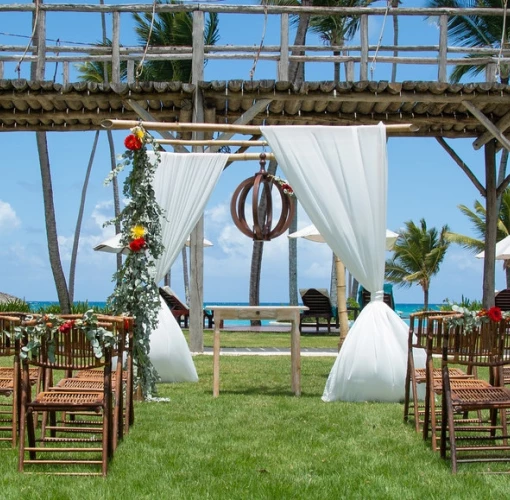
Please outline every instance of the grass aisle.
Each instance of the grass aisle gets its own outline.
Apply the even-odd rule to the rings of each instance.
[[[195,384],[160,385],[160,396],[172,398],[169,403],[138,403],[135,410],[135,426],[116,452],[107,479],[94,478],[21,475],[16,472],[16,451],[2,450],[0,498],[5,499],[195,499],[305,499],[374,498],[378,499],[453,498],[507,498],[509,487],[508,476],[465,473],[452,477],[448,463],[443,462],[402,419],[402,404],[348,403],[325,403],[320,400],[333,358],[302,358],[302,398],[295,398],[290,392],[290,360],[286,357],[223,357],[221,361],[221,390],[219,398],[212,399],[212,356],[198,356],[194,358],[201,381]]]

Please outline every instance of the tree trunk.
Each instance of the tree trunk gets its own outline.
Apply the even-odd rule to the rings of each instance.
[[[121,231],[120,222],[117,220],[119,216],[121,211],[120,206],[120,202],[117,176],[114,176],[112,182],[113,193],[114,209],[114,213],[116,221],[114,226],[116,234],[119,234]],[[115,146],[113,138],[112,130],[107,130],[107,136],[109,147],[110,155],[110,159],[111,169],[114,170],[116,166],[116,161]],[[122,267],[122,253],[117,253],[116,257],[117,271]]]
[[[69,300],[71,304],[73,303],[76,265],[79,243],[85,203],[90,175],[96,151],[100,131],[98,130],[95,134],[92,148],[82,189],[80,204],[75,231],[69,271]]]
[[[172,287],[171,286],[171,270],[169,270],[167,274],[164,277],[164,286]]]
[[[424,310],[428,310],[429,300],[429,290],[428,286],[424,286],[426,287],[423,287],[424,297]]]
[[[309,14],[300,14],[294,42],[294,45],[305,45],[306,41],[306,36],[311,15]],[[291,60],[289,64],[289,81],[297,85],[305,81],[305,76],[304,63]],[[313,0],[302,0],[300,4],[304,7],[313,6]],[[293,51],[291,55],[303,55],[303,51]]]
[[[510,289],[510,261],[506,260],[504,262],[505,266],[506,282],[506,288],[509,289]]]
[[[46,228],[49,257],[51,267],[55,283],[58,298],[62,314],[69,314],[71,311],[71,305],[65,276],[62,268],[59,250],[58,239],[54,206],[49,156],[47,146],[46,132],[36,132],[36,138],[39,157],[43,194]]]
[[[288,238],[289,242],[289,304],[296,306],[298,305],[298,280],[297,263],[298,259],[297,252],[297,238]],[[289,229],[289,234],[297,231],[298,219],[297,202],[296,205],[296,210]]]
[[[256,306],[260,305],[260,285],[263,249],[264,241],[253,241],[252,257],[250,271],[249,303],[250,306]],[[262,197],[259,207],[259,221],[264,219],[266,208],[265,199]],[[272,175],[275,175],[277,167],[277,162],[274,160],[270,160],[267,172]],[[251,320],[251,326],[260,326],[261,324],[260,320]]]
[[[497,225],[498,215],[497,211],[496,188],[495,144],[495,140],[492,140],[485,145],[486,199],[486,229],[484,253],[483,294],[482,305],[486,310],[494,305],[495,281],[495,249],[497,234]]]
[[[336,258],[333,252],[332,254],[332,265],[331,269],[330,288],[330,294],[331,302],[334,306],[338,303],[337,288],[337,283],[336,262]]]
[[[182,253],[183,276],[184,282],[185,297],[186,303],[189,308],[190,302],[189,278],[188,268],[187,255],[187,250],[186,246],[184,246],[181,253]]]
[[[340,63],[338,62],[334,62],[334,82],[336,83],[340,82]],[[333,55],[336,56],[341,54],[340,51],[333,51]]]

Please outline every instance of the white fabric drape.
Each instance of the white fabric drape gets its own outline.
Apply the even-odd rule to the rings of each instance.
[[[350,330],[328,378],[323,397],[325,401],[343,400],[348,401],[398,401],[404,398],[404,384],[406,372],[408,326],[383,301],[387,191],[387,164],[385,127],[381,124],[377,126],[353,127],[292,126],[262,127],[262,131],[303,208],[328,244],[353,275],[372,295],[372,300],[364,309]]]
[[[153,183],[157,202],[165,210],[165,216],[162,220],[162,240],[165,250],[162,256],[156,263],[156,283],[160,281],[168,271],[185,244],[187,238],[197,223],[218,180],[227,161],[227,155],[199,153],[161,153],[161,162],[156,171]],[[198,381],[198,377],[189,348],[179,325],[162,298],[158,327],[150,335],[150,358],[160,377],[162,382]],[[155,154],[151,153],[152,161],[155,161]]]

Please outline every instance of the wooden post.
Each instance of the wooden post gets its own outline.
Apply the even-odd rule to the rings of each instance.
[[[361,49],[360,72],[360,80],[363,81],[368,79],[368,49],[369,45],[368,26],[368,15],[362,15],[360,22],[360,35]]]
[[[112,74],[111,78],[113,83],[120,83],[121,80],[120,75],[120,12],[115,10],[113,14],[112,31]]]
[[[447,43],[448,15],[440,15],[440,31],[439,46],[438,69],[438,82],[447,82]]]
[[[485,144],[485,162],[486,184],[486,227],[484,255],[483,294],[483,307],[488,309],[494,305],[495,281],[495,250],[497,234],[497,221],[498,215],[497,208],[496,185],[495,139],[494,139]]]
[[[289,77],[288,75],[289,63],[289,15],[285,13],[281,15],[281,23],[280,46],[280,58],[278,64],[278,81],[288,81]]]
[[[340,330],[339,350],[345,339],[349,329],[348,318],[346,292],[345,267],[341,260],[335,255],[337,282],[337,293],[338,309],[337,314],[338,314]]]
[[[203,256],[204,220],[202,216],[193,231],[190,238],[190,275],[191,279],[190,290],[190,320],[189,329],[190,349],[194,352],[203,352]],[[203,97],[197,83],[203,79],[204,71],[204,13],[200,11],[193,11],[193,46],[192,69],[192,82],[195,86],[196,91],[194,103],[193,123],[204,123]],[[203,140],[203,132],[193,132],[192,139],[197,140]],[[203,146],[193,146],[193,152],[203,152]]]

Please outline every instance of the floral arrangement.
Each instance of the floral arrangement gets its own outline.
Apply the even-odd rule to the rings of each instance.
[[[450,317],[446,317],[445,321],[448,326],[463,326],[467,330],[478,327],[483,323],[488,323],[489,321],[498,322],[502,320],[510,321],[510,311],[503,312],[500,308],[495,306],[488,309],[482,309],[478,311],[470,310],[461,306],[453,305],[451,309],[460,315],[453,315]]]
[[[116,283],[116,288],[107,301],[116,314],[125,313],[135,317],[133,358],[136,370],[137,381],[141,388],[145,399],[151,399],[156,390],[157,374],[150,361],[149,354],[150,346],[149,335],[157,327],[160,304],[158,288],[154,280],[154,271],[155,263],[163,251],[160,220],[163,211],[156,201],[152,183],[155,171],[160,161],[157,149],[153,150],[157,161],[151,162],[147,153],[147,146],[153,145],[153,137],[140,126],[132,128],[124,143],[126,148],[116,168],[110,173],[105,182],[109,183],[114,176],[119,174],[126,166],[131,165],[131,170],[124,183],[123,195],[130,200],[117,219],[109,223],[120,222],[122,230],[121,244],[131,250],[127,256],[121,269],[113,275],[113,279]]]
[[[269,174],[268,177],[272,178],[273,182],[275,182],[279,184],[282,188],[284,193],[285,194],[290,197],[294,197],[295,195],[293,190],[289,183],[284,179],[280,178],[280,177]]]
[[[29,316],[25,320],[29,325],[23,325],[15,328],[16,337],[21,340],[28,339],[28,342],[21,348],[20,357],[25,359],[32,355],[38,355],[44,337],[46,340],[48,351],[48,360],[53,363],[55,360],[55,340],[59,333],[66,334],[70,333],[73,328],[83,331],[90,342],[94,351],[94,355],[99,359],[103,356],[105,347],[113,347],[115,342],[113,333],[101,326],[98,326],[98,321],[97,317],[91,308],[80,318],[71,320],[67,320],[52,314],[44,315],[33,318]]]

